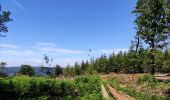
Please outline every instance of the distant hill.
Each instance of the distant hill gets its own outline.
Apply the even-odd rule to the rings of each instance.
[[[7,75],[12,76],[14,75],[19,71],[20,67],[5,67],[4,71]],[[35,71],[35,73],[42,76],[45,75],[41,70],[41,67],[33,67]],[[46,69],[48,69],[52,71],[53,73],[54,71],[54,67],[46,67]]]

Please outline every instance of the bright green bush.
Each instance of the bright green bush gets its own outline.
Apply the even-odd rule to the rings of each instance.
[[[101,93],[101,81],[99,76],[82,76],[84,77],[79,77],[75,79],[76,86],[77,86],[79,90],[82,90],[78,93],[80,93],[80,95],[92,94],[96,94]]]
[[[84,96],[79,99],[81,100],[102,100],[101,94],[99,93],[95,93],[93,94],[89,94]]]
[[[63,97],[68,95],[73,96],[79,96],[74,93],[76,87],[73,81],[58,81],[51,79],[44,78],[30,77],[25,77],[21,76],[23,77],[19,77],[5,78],[0,80],[0,97],[5,97],[7,96],[19,98],[31,98],[44,96],[57,97]]]
[[[101,90],[101,82],[99,77],[97,76],[87,76],[79,77],[74,80],[64,80],[66,81],[51,79],[47,78],[37,77],[19,76],[21,77],[16,77],[0,78],[0,99],[5,99],[9,100],[13,99],[24,100],[38,100],[49,100],[53,99],[62,100],[72,100],[73,98],[79,100],[85,98],[92,98],[92,96],[93,96],[99,100],[100,100],[101,96],[100,92]]]

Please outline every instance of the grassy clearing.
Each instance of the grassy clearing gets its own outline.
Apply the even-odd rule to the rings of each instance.
[[[165,96],[160,96],[145,92],[141,92],[137,91],[133,88],[126,87],[122,87],[120,84],[120,81],[116,78],[111,78],[107,79],[106,83],[111,85],[118,91],[124,92],[124,93],[128,94],[128,95],[133,97],[138,100],[167,100],[169,99]]]
[[[123,74],[109,73],[111,74],[102,75],[102,79],[106,80],[110,78],[115,78],[119,81],[120,87],[126,87],[134,89],[137,91],[144,92],[156,95],[165,96],[169,94],[168,90],[170,90],[170,82],[166,81],[161,81],[156,79],[150,75],[148,74],[134,74],[136,75],[128,74]],[[143,79],[144,77],[145,79],[145,80]]]
[[[170,88],[170,82],[166,81],[161,81],[157,79],[153,76],[149,75],[145,75],[141,76],[138,80],[138,84],[144,86],[150,87],[156,89],[164,89],[165,90]]]

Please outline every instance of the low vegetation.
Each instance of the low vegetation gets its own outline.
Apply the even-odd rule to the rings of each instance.
[[[58,80],[46,78],[35,77],[19,76],[20,77],[15,77],[1,78],[0,81],[0,98],[3,99],[21,99],[25,100],[26,99],[50,99],[50,98],[63,99],[63,100],[67,98],[68,99],[75,98],[85,100],[94,98],[92,99],[95,100],[100,100],[102,96],[101,95],[101,82],[99,76],[84,76],[75,78],[75,80]]]

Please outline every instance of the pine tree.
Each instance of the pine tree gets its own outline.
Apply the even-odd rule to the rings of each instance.
[[[62,75],[62,69],[60,65],[56,65],[55,71],[55,75],[58,77],[61,73]]]

